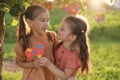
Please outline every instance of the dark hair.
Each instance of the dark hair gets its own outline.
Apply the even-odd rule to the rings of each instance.
[[[88,39],[86,34],[87,30],[87,23],[83,20],[80,18],[73,16],[69,16],[65,18],[64,21],[66,21],[70,27],[72,34],[77,36],[77,38],[75,42],[74,41],[73,46],[75,44],[79,44],[80,53],[80,57],[82,65],[82,74],[85,70],[88,74],[89,70],[89,52]]]
[[[24,15],[26,20],[27,19],[34,20],[38,15],[43,14],[41,13],[48,11],[46,9],[40,6],[37,6],[33,5],[35,6],[30,6],[27,8],[25,13],[21,14],[19,21],[19,35],[18,40],[21,40],[22,38],[23,44],[22,45],[24,50],[29,47],[28,40],[28,35],[30,34],[27,34],[27,29],[25,25],[24,18],[23,19]],[[31,33],[31,32],[30,31],[30,33]]]

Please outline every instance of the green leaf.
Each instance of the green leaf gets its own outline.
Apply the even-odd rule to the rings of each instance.
[[[24,2],[31,3],[32,3],[32,0],[24,0]]]
[[[11,0],[11,4],[17,4],[19,1],[20,0]]]
[[[19,23],[18,22],[17,20],[13,18],[11,25],[14,26],[15,26]]]
[[[22,5],[24,2],[24,0],[20,0],[18,3]]]
[[[24,12],[25,11],[25,7],[24,6],[20,6],[19,4],[19,8],[21,12]]]
[[[25,11],[25,6],[24,5],[16,4],[12,6],[9,11],[9,14],[15,17],[18,16]]]
[[[31,5],[29,4],[31,3],[26,2],[25,1],[23,5],[26,7],[24,8],[26,8]]]

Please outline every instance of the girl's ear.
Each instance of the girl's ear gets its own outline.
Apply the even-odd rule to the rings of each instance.
[[[70,38],[71,41],[75,41],[77,37],[76,35],[71,35]]]

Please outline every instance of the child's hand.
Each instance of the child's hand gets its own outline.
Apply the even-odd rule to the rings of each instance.
[[[35,68],[40,68],[41,66],[39,62],[39,60],[35,60],[33,61]]]
[[[41,57],[39,60],[40,65],[45,66],[47,67],[51,65],[51,64],[50,60],[44,57]]]

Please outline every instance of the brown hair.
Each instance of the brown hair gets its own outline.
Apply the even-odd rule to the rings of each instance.
[[[82,19],[74,16],[69,16],[65,18],[64,21],[66,21],[70,27],[71,31],[72,34],[77,36],[77,37],[74,43],[73,44],[73,45],[77,43],[78,44],[79,44],[80,53],[80,57],[82,65],[82,74],[85,70],[88,74],[89,70],[89,51],[88,38],[86,32],[87,34],[87,30],[88,26],[86,22]]]
[[[41,6],[37,6],[33,5],[35,6],[30,6],[26,9],[25,13],[21,14],[19,21],[19,35],[18,40],[21,40],[22,39],[23,43],[23,47],[24,51],[27,47],[28,49],[29,44],[28,43],[28,38],[29,34],[27,34],[27,29],[25,25],[24,18],[23,19],[24,15],[26,20],[27,19],[34,20],[38,15],[42,15],[42,13],[48,11],[46,9]],[[31,31],[30,32],[31,34]]]

